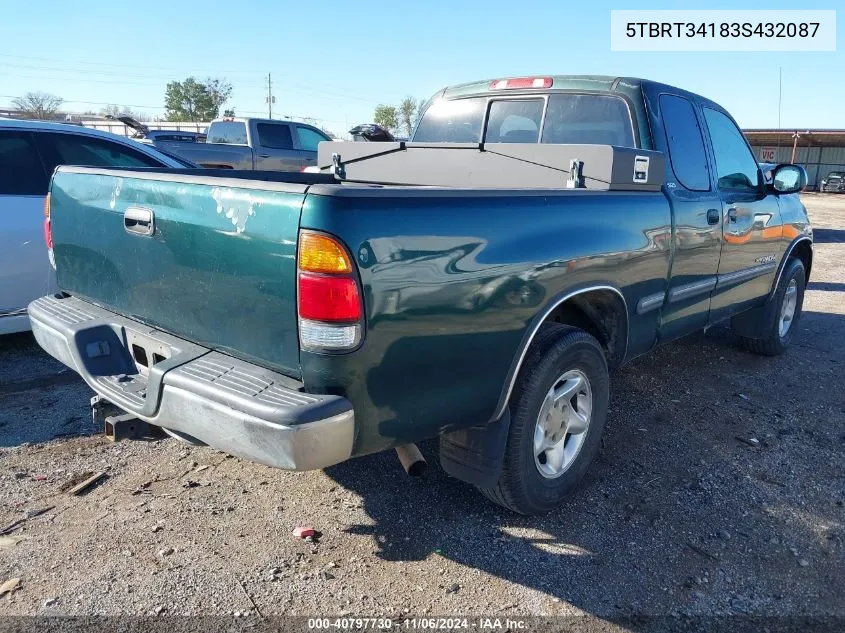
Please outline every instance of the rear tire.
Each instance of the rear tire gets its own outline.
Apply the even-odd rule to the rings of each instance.
[[[542,326],[525,360],[509,404],[511,419],[501,474],[496,486],[480,489],[483,494],[496,503],[521,514],[529,515],[547,512],[558,507],[580,482],[598,450],[606,419],[609,395],[609,375],[604,351],[596,339],[582,330],[566,325],[551,323]]]
[[[744,348],[754,353],[771,356],[780,355],[787,349],[792,339],[802,312],[806,280],[805,269],[802,261],[796,258],[791,258],[786,263],[777,288],[771,300],[773,308],[767,312],[771,315],[760,326],[759,337],[740,336],[740,342]]]

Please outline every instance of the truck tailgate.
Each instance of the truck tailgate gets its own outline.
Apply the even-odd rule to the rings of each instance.
[[[299,221],[306,185],[258,181],[235,178],[211,178],[190,173],[151,171],[122,171],[62,166],[55,174],[51,191],[51,220],[58,285],[63,291],[185,339],[299,377],[299,349],[297,332],[295,259]]]

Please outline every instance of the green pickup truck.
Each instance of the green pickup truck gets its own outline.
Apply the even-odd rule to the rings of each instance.
[[[234,455],[285,469],[319,469],[365,454],[439,437],[441,466],[503,506],[527,514],[555,509],[578,483],[598,450],[608,411],[609,371],[658,345],[726,319],[754,353],[781,354],[795,333],[813,257],[811,226],[797,194],[806,184],[806,173],[796,165],[778,165],[767,185],[746,141],[728,112],[706,98],[659,83],[631,78],[555,76],[500,79],[447,88],[428,101],[410,143],[326,143],[319,146],[321,173],[297,173],[60,167],[53,178],[45,227],[62,293],[38,299],[28,307],[34,335],[44,349],[78,373],[120,416],[152,424],[184,440],[204,443]]]

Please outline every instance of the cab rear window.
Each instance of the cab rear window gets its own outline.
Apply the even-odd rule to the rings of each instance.
[[[413,140],[417,142],[478,142],[483,138],[485,142],[515,143],[586,144],[609,144],[634,148],[635,144],[631,114],[625,101],[618,96],[608,95],[559,93],[549,95],[548,100],[536,97],[522,97],[490,100],[485,129],[482,135],[489,98],[483,97],[436,101],[429,106],[419,123]]]
[[[208,129],[206,142],[211,143],[233,144],[240,145],[248,145],[247,139],[246,124],[241,121],[222,121],[220,122],[212,122]]]

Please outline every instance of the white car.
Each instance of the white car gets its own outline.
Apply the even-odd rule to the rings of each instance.
[[[77,125],[0,118],[0,335],[30,330],[26,309],[31,300],[57,291],[55,272],[49,261],[44,232],[44,202],[51,176],[57,165],[113,166],[182,168],[193,166],[186,162],[164,154],[150,146],[106,132],[88,129]]]

